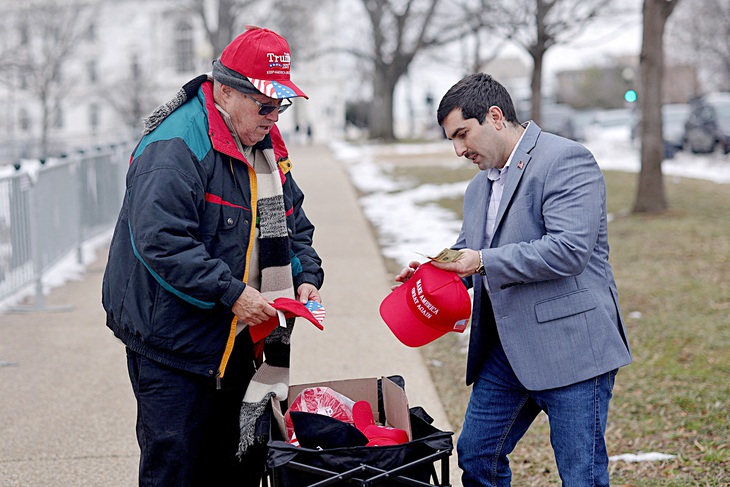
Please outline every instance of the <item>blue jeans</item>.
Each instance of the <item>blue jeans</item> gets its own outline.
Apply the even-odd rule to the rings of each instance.
[[[609,486],[608,459],[604,436],[616,370],[582,382],[559,388],[540,391],[527,390],[516,377],[504,354],[501,344],[497,343],[492,349],[474,385],[457,447],[460,467],[463,471],[462,482],[464,487],[483,486],[499,487],[511,485],[511,473],[508,457],[541,410],[549,417],[550,437],[560,476],[565,487]]]

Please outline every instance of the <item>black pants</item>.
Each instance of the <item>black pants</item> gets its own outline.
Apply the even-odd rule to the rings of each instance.
[[[139,486],[230,486],[259,487],[265,460],[265,446],[251,449],[240,461],[237,455],[240,433],[239,416],[243,395],[254,370],[250,341],[243,332],[237,340],[224,377],[221,382],[222,388],[217,390],[215,379],[186,372],[160,364],[127,348],[129,374],[137,402],[137,438],[141,450],[139,480]]]

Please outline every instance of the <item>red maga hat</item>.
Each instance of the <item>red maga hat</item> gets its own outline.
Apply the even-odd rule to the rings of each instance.
[[[234,39],[223,51],[220,57],[220,62],[227,68],[234,71],[247,78],[261,93],[270,98],[277,99],[300,97],[308,98],[301,89],[290,80],[291,60],[291,54],[288,42],[280,35],[270,30],[254,26],[247,26],[247,30]]]
[[[352,411],[355,426],[368,440],[365,446],[383,446],[407,443],[409,440],[408,433],[402,429],[386,426],[377,425],[374,419],[374,415],[369,402],[362,400],[354,403]]]
[[[380,304],[380,315],[397,338],[404,344],[411,347],[419,347],[431,342],[449,332],[464,332],[471,314],[471,301],[465,286],[456,273],[439,269],[428,262],[419,266],[411,278],[388,295]]]
[[[319,303],[315,303],[316,310],[314,312],[310,310],[312,302],[308,302],[306,306],[298,301],[293,299],[281,297],[275,299],[272,304],[275,309],[284,313],[285,318],[298,317],[304,318],[321,330],[325,329],[321,323],[324,316],[324,308]],[[267,337],[279,324],[278,316],[274,316],[266,321],[254,326],[249,326],[248,329],[254,343],[258,342]]]

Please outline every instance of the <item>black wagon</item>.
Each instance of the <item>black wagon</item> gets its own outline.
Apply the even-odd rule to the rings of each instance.
[[[406,409],[411,432],[410,441],[398,445],[342,447],[322,449],[297,446],[285,441],[276,426],[271,428],[272,433],[268,445],[267,471],[263,481],[263,487],[323,487],[332,485],[343,486],[376,487],[407,486],[431,486],[450,487],[449,458],[453,449],[452,432],[442,431],[432,425],[433,420],[421,406]],[[387,409],[384,404],[382,386],[385,379],[391,387],[393,381],[403,388],[402,378],[398,376],[377,379],[378,408],[381,420],[385,423]]]

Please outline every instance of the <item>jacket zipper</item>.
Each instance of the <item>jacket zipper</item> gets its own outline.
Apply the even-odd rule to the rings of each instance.
[[[235,342],[236,334],[236,326],[238,321],[238,317],[234,315],[230,327],[229,334],[223,356],[216,375],[216,389],[221,390],[221,381],[225,374],[225,371]],[[255,236],[255,225],[257,213],[257,181],[255,172],[251,166],[246,164],[249,175],[251,194],[251,203],[252,213],[249,239],[249,243]],[[252,250],[252,245],[248,245],[245,261],[245,266],[243,280],[244,284],[248,282],[248,264]],[[233,160],[229,157],[230,168],[235,181],[235,174],[233,166]]]

